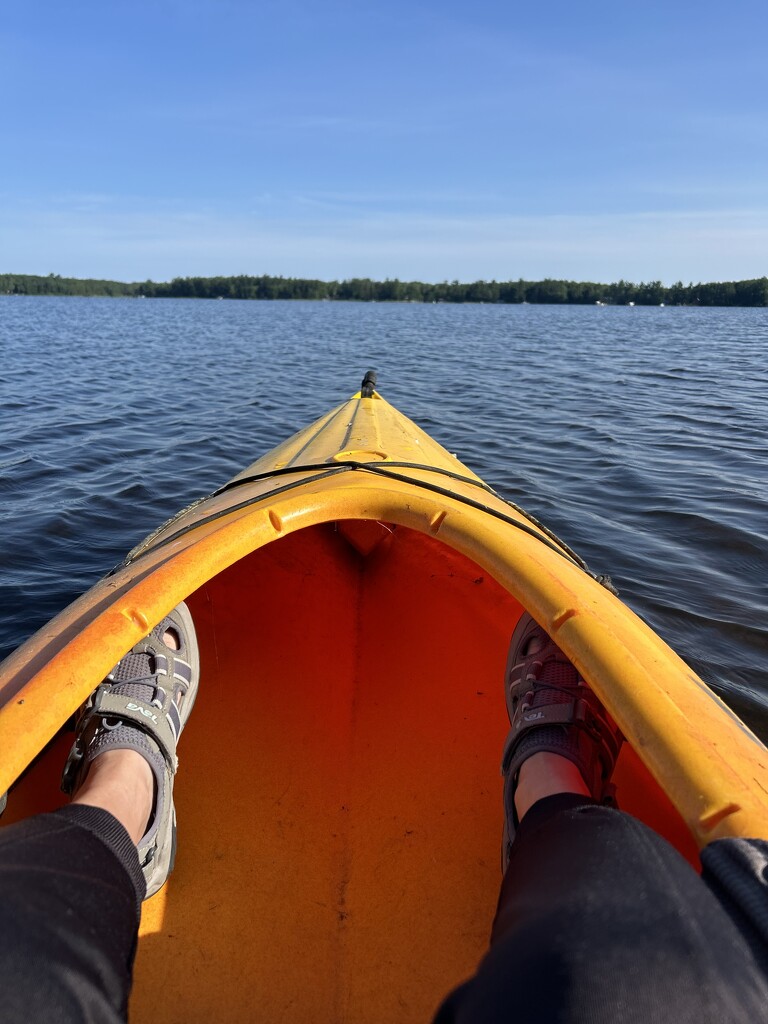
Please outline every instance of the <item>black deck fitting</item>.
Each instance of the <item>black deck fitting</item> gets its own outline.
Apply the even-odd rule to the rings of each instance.
[[[368,370],[363,379],[361,387],[361,396],[365,398],[369,398],[373,397],[374,392],[377,379],[377,374],[375,370]]]

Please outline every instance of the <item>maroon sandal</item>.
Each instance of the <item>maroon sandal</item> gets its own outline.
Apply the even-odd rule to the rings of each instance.
[[[610,779],[623,739],[620,732],[594,693],[580,677],[576,669],[545,631],[525,612],[512,635],[505,677],[506,704],[511,725],[502,756],[502,773],[505,778],[504,794],[505,822],[502,861],[505,870],[518,821],[514,803],[514,796],[521,764],[534,753],[547,752],[562,755],[577,766],[594,799],[599,802],[613,803]]]

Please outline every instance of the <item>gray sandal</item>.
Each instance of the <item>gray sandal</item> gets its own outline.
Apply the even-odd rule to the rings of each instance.
[[[194,704],[199,680],[199,655],[192,618],[183,602],[124,656],[87,701],[77,725],[75,741],[64,769],[61,789],[74,794],[82,783],[92,760],[108,749],[131,749],[140,752],[152,769],[156,782],[155,804],[148,830],[138,844],[139,856],[147,886],[146,899],[162,887],[173,868],[176,844],[176,818],[172,795],[174,778],[178,765],[176,745]],[[179,650],[170,649],[163,640],[166,631],[176,636]]]
[[[514,795],[521,765],[529,757],[538,752],[552,752],[567,758],[578,767],[595,801],[607,803],[614,802],[610,779],[623,739],[619,730],[593,692],[579,676],[577,670],[546,632],[525,612],[512,635],[505,679],[507,710],[511,725],[504,749],[501,766],[504,777],[505,825],[501,864],[506,868],[518,820],[514,803]]]

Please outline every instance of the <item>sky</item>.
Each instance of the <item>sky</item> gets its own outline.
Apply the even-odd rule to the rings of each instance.
[[[642,5],[600,0],[541,0],[523,5],[515,0],[279,0],[34,0],[5,7],[0,23],[0,272],[141,280],[193,275],[267,274],[328,279],[363,277],[425,280],[533,279],[703,281],[754,278],[768,274],[768,8],[764,0],[650,0]]]

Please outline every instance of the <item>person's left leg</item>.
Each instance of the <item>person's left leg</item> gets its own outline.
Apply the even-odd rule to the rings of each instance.
[[[71,806],[0,829],[0,1019],[11,1024],[40,1020],[116,1023],[126,1018],[142,899],[161,887],[172,868],[175,838],[172,786],[176,766],[175,741],[192,709],[199,673],[194,627],[185,606],[180,606],[120,662],[87,704],[64,778],[76,791]],[[144,724],[152,720],[141,709],[154,716],[156,729]]]
[[[111,1024],[125,1020],[142,901],[146,888],[136,846],[123,823],[105,808],[77,803],[0,829],[0,1019],[9,1024],[26,1024],[30,1021],[90,1021]],[[106,805],[111,799],[104,788],[99,798]],[[82,790],[87,795],[87,781]]]

